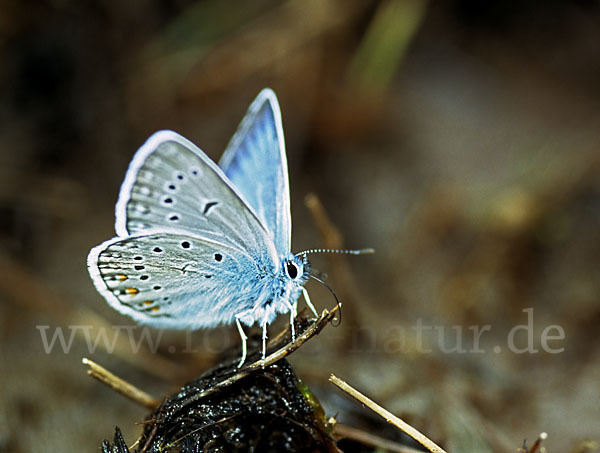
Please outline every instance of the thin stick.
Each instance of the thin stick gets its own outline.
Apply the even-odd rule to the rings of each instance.
[[[354,440],[368,446],[371,446],[395,453],[422,453],[422,451],[411,448],[390,440],[380,437],[350,426],[339,423],[334,426],[333,431],[334,435],[341,438],[346,438]]]
[[[185,401],[184,404],[190,404],[218,391],[244,378],[249,375],[254,371],[269,366],[285,357],[295,351],[303,344],[316,335],[333,319],[338,309],[337,305],[330,311],[324,309],[319,318],[305,330],[302,334],[298,336],[294,342],[289,343],[266,357],[263,364],[263,360],[258,360],[239,371],[235,374],[224,380],[201,392],[194,395]]]
[[[84,357],[81,362],[91,368],[87,370],[87,374],[96,379],[135,402],[149,409],[155,409],[160,403],[160,402],[151,397],[149,394],[141,390],[119,377],[113,374],[98,364]]]
[[[547,439],[548,435],[546,432],[541,432],[543,433],[540,433],[537,439],[530,449],[529,448],[528,453],[536,453],[539,449],[541,447],[541,443],[545,440]]]
[[[376,403],[368,398],[335,375],[331,374],[328,380],[385,419],[387,422],[392,424],[414,439],[426,448],[432,453],[446,453],[443,449],[417,430]]]

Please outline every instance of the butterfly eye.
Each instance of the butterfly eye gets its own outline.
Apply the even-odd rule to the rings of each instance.
[[[286,272],[288,276],[292,279],[295,279],[298,275],[298,268],[296,264],[291,261],[287,261],[285,264]]]

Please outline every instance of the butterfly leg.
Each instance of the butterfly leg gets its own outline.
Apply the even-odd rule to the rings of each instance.
[[[297,303],[296,301],[293,305],[288,302],[289,301],[284,301],[286,304],[290,312],[290,325],[291,331],[292,341],[295,341],[295,326],[294,321],[297,314]]]
[[[292,341],[295,341],[295,326],[294,321],[297,314],[297,300],[292,306],[291,310],[290,311],[291,315],[290,316],[290,323],[291,329]]]
[[[236,324],[242,340],[242,356],[238,365],[237,368],[241,368],[243,364],[245,361],[247,353],[247,345],[246,343],[247,337],[240,323],[239,317],[237,315],[236,317]]]
[[[311,310],[314,314],[317,319],[319,316],[315,308],[311,302],[308,292],[304,287],[302,287],[302,291],[305,301],[307,305]]]
[[[266,354],[266,350],[267,330],[267,323],[263,321],[262,328],[262,367],[264,368]]]

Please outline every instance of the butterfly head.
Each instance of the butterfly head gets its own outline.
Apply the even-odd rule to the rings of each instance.
[[[278,291],[282,299],[286,301],[286,305],[294,303],[300,295],[302,288],[310,276],[309,269],[309,263],[305,256],[298,256],[290,254],[287,256],[283,257],[279,271],[278,282]]]
[[[273,275],[272,286],[267,287],[266,292],[259,297],[252,311],[248,318],[239,318],[243,322],[251,326],[256,319],[262,324],[264,323],[269,324],[274,320],[278,313],[288,313],[302,292],[302,288],[309,277],[309,263],[305,257],[290,254],[287,256],[282,257],[278,271]]]
[[[305,256],[298,256],[290,254],[288,257],[284,258],[282,265],[282,276],[284,280],[288,280],[301,287],[307,281],[309,274],[309,263]]]

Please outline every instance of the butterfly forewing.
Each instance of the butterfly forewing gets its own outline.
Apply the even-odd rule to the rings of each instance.
[[[227,176],[250,204],[271,234],[277,250],[281,256],[290,252],[291,226],[288,173],[280,111],[275,94],[269,89],[265,89],[256,98],[229,144],[219,164]]]
[[[96,287],[117,310],[128,314],[138,321],[164,327],[191,328],[206,327],[233,322],[235,315],[249,309],[268,292],[268,280],[264,279],[264,271],[257,262],[244,252],[225,244],[175,232],[151,232],[124,238],[115,238],[93,249],[89,257],[89,267]]]
[[[255,213],[242,198],[223,173],[204,153],[184,138],[171,131],[161,131],[149,138],[132,160],[122,187],[116,209],[116,231],[119,236],[126,236],[157,229],[175,229],[213,241],[231,245],[241,250],[245,250],[260,262],[272,262],[276,255],[272,239]]]

